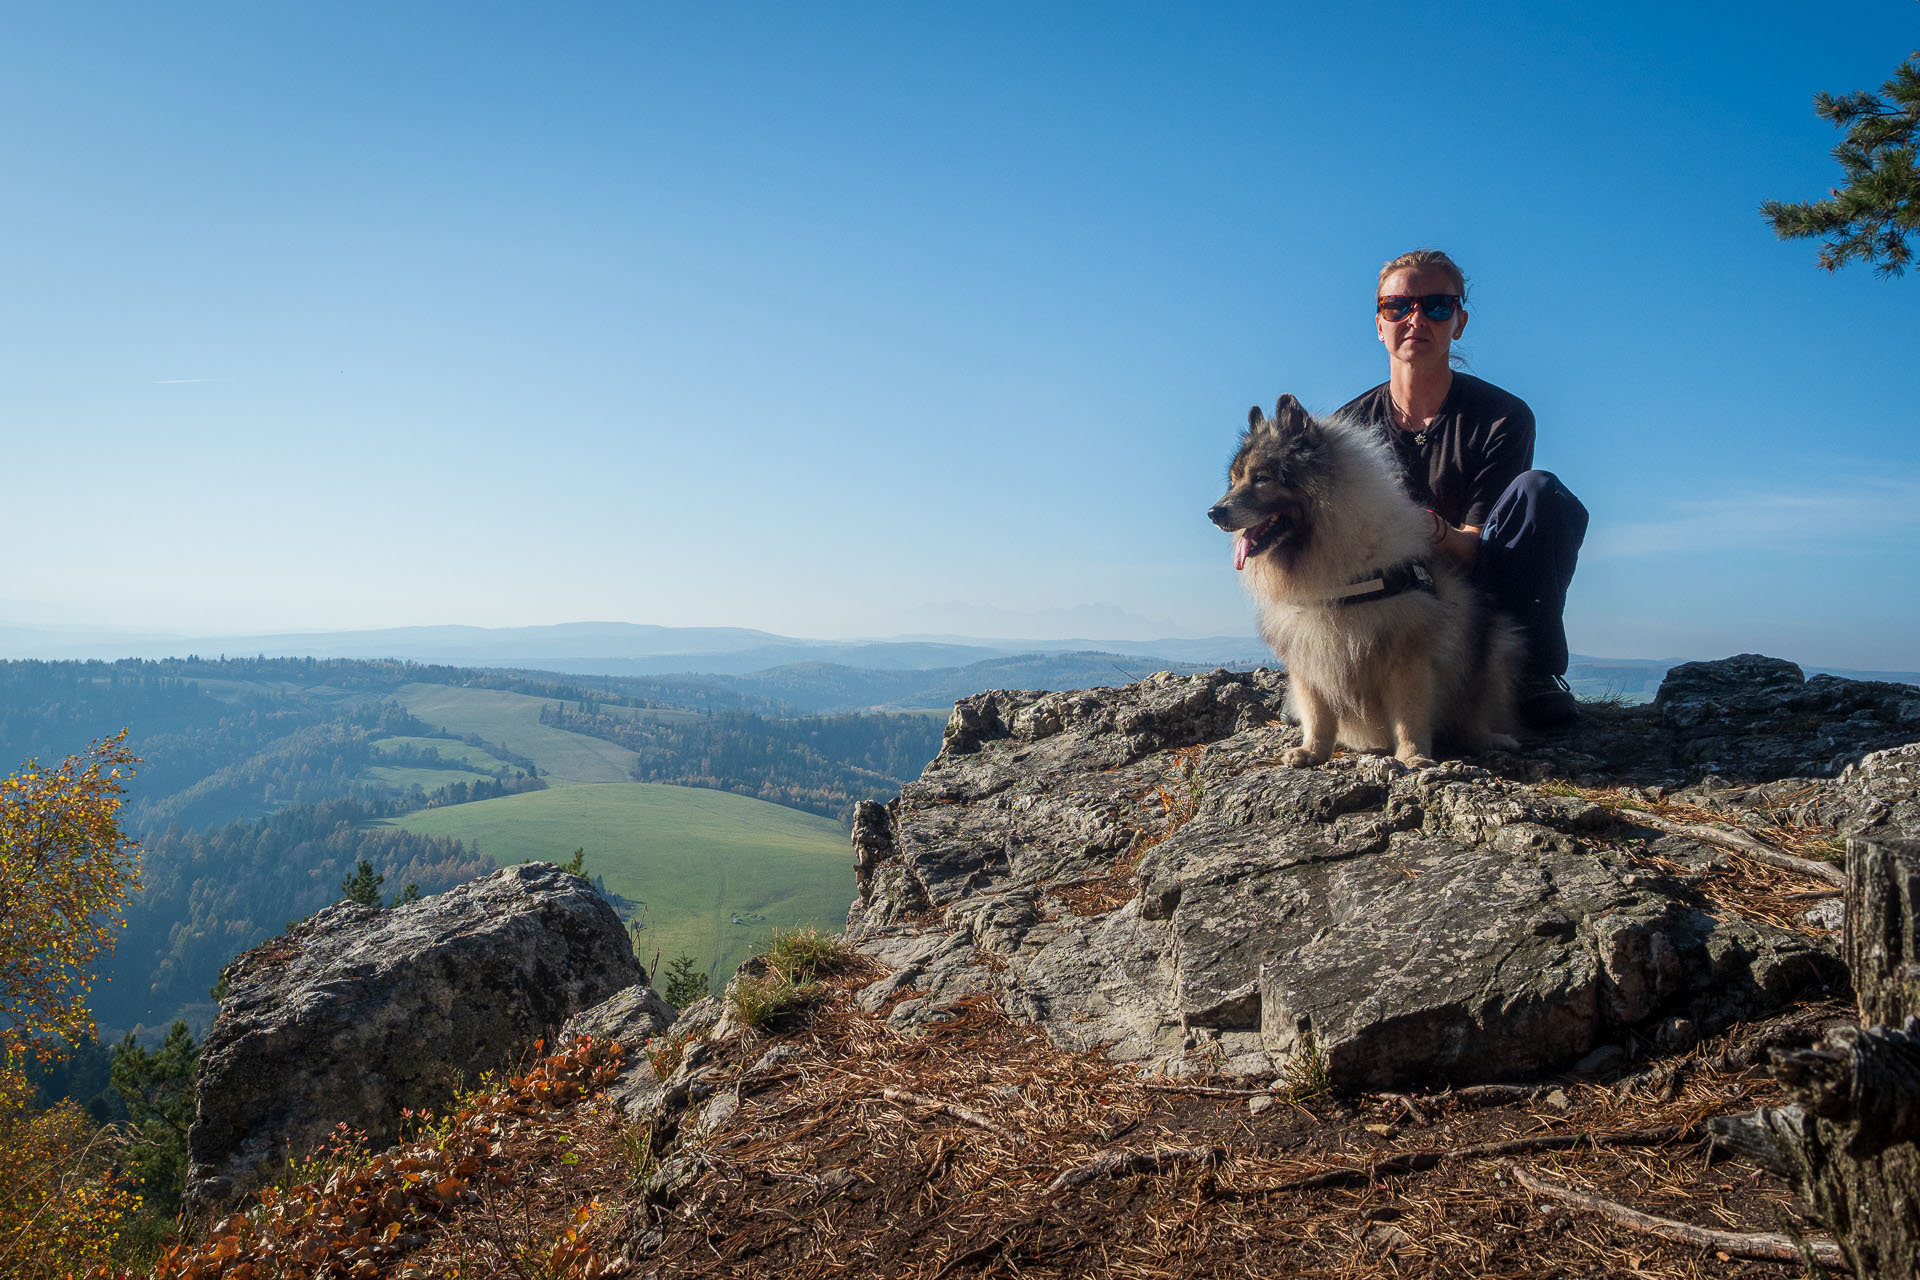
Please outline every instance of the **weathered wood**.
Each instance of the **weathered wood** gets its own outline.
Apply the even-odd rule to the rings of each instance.
[[[1821,1049],[1773,1053],[1772,1073],[1815,1115],[1832,1121],[1846,1130],[1846,1153],[1864,1159],[1896,1143],[1920,1139],[1920,1019],[1914,1019],[1903,1032],[1882,1028],[1841,1027],[1830,1033]]]
[[[1616,1202],[1556,1185],[1517,1167],[1510,1171],[1518,1183],[1529,1191],[1598,1214],[1624,1226],[1670,1240],[1719,1250],[1731,1256],[1758,1260],[1796,1262],[1802,1261],[1802,1245],[1786,1236],[1770,1233],[1734,1233],[1695,1226],[1631,1209]],[[1804,1247],[1820,1265],[1838,1269],[1847,1265],[1840,1248],[1830,1240],[1807,1240]]]
[[[1856,1275],[1863,1277],[1920,1277],[1920,1017],[1920,956],[1916,956],[1916,907],[1920,905],[1920,840],[1853,837],[1848,841],[1845,942],[1863,1026],[1834,1028],[1815,1049],[1772,1053],[1772,1070],[1795,1104],[1713,1121],[1715,1140],[1783,1176],[1833,1235]]]
[[[1911,1017],[1920,1016],[1920,840],[1854,837],[1847,841],[1847,892],[1845,902],[1845,957],[1852,974],[1863,1025],[1904,1026]]]

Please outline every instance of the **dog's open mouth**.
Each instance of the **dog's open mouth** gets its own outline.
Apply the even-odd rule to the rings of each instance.
[[[1249,558],[1259,554],[1267,548],[1281,532],[1281,515],[1275,514],[1258,523],[1236,533],[1234,541],[1234,558],[1236,570],[1242,570]]]

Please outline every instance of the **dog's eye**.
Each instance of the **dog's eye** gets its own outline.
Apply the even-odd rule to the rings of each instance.
[[[1264,469],[1257,469],[1251,474],[1250,479],[1251,483],[1256,484],[1265,484],[1271,482],[1273,475],[1271,471]]]

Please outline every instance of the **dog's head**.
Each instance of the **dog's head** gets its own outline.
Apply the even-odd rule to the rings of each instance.
[[[1248,427],[1229,469],[1229,490],[1207,513],[1219,528],[1235,534],[1235,568],[1243,568],[1249,558],[1272,551],[1289,560],[1304,548],[1310,535],[1312,500],[1326,457],[1325,433],[1292,395],[1281,395],[1272,417],[1265,416],[1257,405],[1249,411]]]

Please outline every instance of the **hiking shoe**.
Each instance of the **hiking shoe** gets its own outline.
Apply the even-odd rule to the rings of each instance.
[[[1521,678],[1518,689],[1517,711],[1523,726],[1534,729],[1557,728],[1573,722],[1579,715],[1578,703],[1564,679],[1560,675],[1545,673],[1529,673]]]

